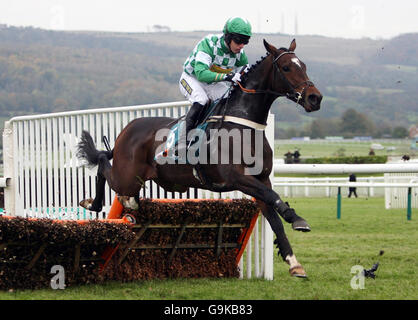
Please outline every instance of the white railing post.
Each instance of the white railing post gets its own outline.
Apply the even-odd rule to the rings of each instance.
[[[326,195],[326,197],[330,197],[330,187],[326,187],[325,189]],[[329,183],[329,177],[327,177],[325,181],[327,182],[325,183]]]
[[[265,230],[263,235],[264,239],[264,249],[263,253],[264,257],[264,278],[267,280],[273,280],[273,260],[274,255],[273,240],[273,232],[269,224],[265,220],[264,226]],[[267,127],[265,132],[267,140],[268,140],[273,152],[272,156],[274,160],[274,114],[269,114],[267,123]],[[274,167],[270,175],[270,179],[273,187],[274,177]],[[265,219],[264,217],[261,219]]]
[[[14,139],[13,124],[6,120],[3,135],[3,155],[4,173],[5,179],[10,178],[8,186],[4,188],[4,192],[5,210],[7,214],[12,216],[16,215],[16,201],[15,197],[16,193],[16,179],[14,161],[15,157],[14,154],[15,150],[14,145]]]
[[[255,261],[254,269],[255,277],[258,278],[260,277],[260,263],[259,244],[259,234],[258,223],[259,219],[258,218],[255,224],[253,232],[254,242],[254,263]]]

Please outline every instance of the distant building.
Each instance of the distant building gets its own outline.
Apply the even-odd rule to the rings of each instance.
[[[292,137],[291,140],[307,141],[310,141],[310,137],[308,136],[304,136],[306,137]]]
[[[414,137],[411,140],[411,144],[410,148],[414,150],[418,150],[418,135]]]
[[[418,137],[418,127],[414,125],[415,126],[412,126],[409,130],[409,135],[408,133],[409,138],[414,139],[412,138]]]
[[[356,136],[352,138],[354,139],[353,140],[365,141],[372,140],[372,137],[370,136]]]
[[[344,137],[342,136],[327,136],[326,135],[325,140],[329,140],[333,141],[338,140],[344,140]]]
[[[384,149],[384,145],[383,147],[380,143],[373,143],[375,144],[371,144],[371,149],[378,150],[382,150]]]

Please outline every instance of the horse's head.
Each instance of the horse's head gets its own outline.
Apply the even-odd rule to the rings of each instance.
[[[305,111],[308,112],[319,110],[322,98],[321,93],[309,79],[306,73],[306,65],[295,55],[294,51],[296,47],[296,43],[295,39],[291,43],[289,49],[283,48],[278,49],[264,40],[264,45],[266,49],[271,55],[271,59],[273,66],[272,87],[274,91],[282,93],[292,100],[304,107]]]

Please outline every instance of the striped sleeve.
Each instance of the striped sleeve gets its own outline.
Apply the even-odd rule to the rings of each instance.
[[[209,67],[213,64],[214,56],[215,58],[214,51],[214,46],[210,38],[206,37],[198,44],[197,49],[195,60],[194,71],[196,78],[200,81],[208,83],[217,82],[223,80],[224,74],[211,71]]]
[[[194,68],[194,72],[198,80],[203,82],[210,83],[215,82],[222,81],[226,74],[222,73],[212,72],[207,65],[201,62],[197,61]]]

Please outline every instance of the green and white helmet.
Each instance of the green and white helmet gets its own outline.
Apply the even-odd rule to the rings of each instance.
[[[235,34],[239,34],[244,36],[251,37],[252,35],[252,30],[251,25],[248,21],[247,19],[239,17],[233,17],[229,19],[228,19],[224,26],[223,33],[226,34],[230,33]]]

